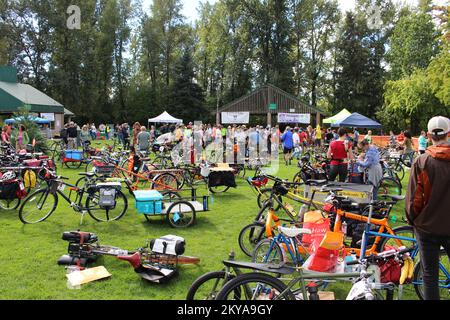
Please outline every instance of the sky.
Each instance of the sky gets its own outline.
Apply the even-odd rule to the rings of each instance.
[[[182,0],[183,4],[183,9],[182,13],[190,22],[194,22],[198,16],[197,9],[201,0]],[[356,0],[338,0],[340,7],[342,11],[350,10],[354,8]],[[152,0],[143,0],[143,5],[146,12],[151,11],[149,10]],[[416,3],[419,1],[417,0],[395,0],[396,2],[409,3],[411,2]],[[442,4],[448,3],[449,0],[436,0],[434,1],[437,5]],[[216,0],[208,0],[212,4],[218,1]]]

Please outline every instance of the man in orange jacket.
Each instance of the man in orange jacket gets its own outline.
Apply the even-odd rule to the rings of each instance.
[[[420,250],[421,262],[423,270],[424,294],[426,300],[440,300],[440,295],[438,283],[439,277],[439,257],[442,246],[450,258],[450,143],[447,138],[450,131],[450,119],[443,117],[435,117],[428,123],[428,132],[432,139],[434,145],[428,148],[425,153],[417,158],[412,166],[409,184],[406,197],[406,212],[408,221],[414,228]]]

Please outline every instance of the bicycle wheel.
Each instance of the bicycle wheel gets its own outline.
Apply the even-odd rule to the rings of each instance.
[[[223,186],[218,186],[214,187],[211,187],[210,186],[209,191],[214,194],[223,193],[227,192],[230,188],[231,187]]]
[[[126,212],[128,207],[128,201],[125,195],[121,191],[117,191],[115,199],[116,203],[114,208],[104,209],[99,206],[99,190],[96,191],[88,195],[85,206],[90,216],[95,220],[99,222],[103,222],[116,221],[120,219]]]
[[[193,282],[186,296],[186,300],[215,300],[219,291],[223,288],[226,280],[231,280],[236,277],[233,275],[229,275],[224,271],[212,271],[214,272],[209,272],[201,276]]]
[[[0,199],[0,209],[2,210],[9,211],[16,210],[19,206],[21,202],[21,200],[19,199],[14,199],[8,200]]]
[[[402,195],[402,186],[396,179],[389,177],[384,177],[380,182],[378,194],[381,195]]]
[[[414,247],[418,244],[414,241],[410,241],[394,239],[392,238],[384,237],[381,241],[378,248],[378,251],[381,252],[385,251],[386,246],[397,247],[404,246],[408,248]],[[413,227],[409,226],[400,226],[402,227],[393,228],[392,231],[393,231],[395,236],[399,236],[404,237],[416,239]],[[401,241],[401,245],[397,242]]]
[[[262,263],[279,264],[286,261],[284,252],[278,243],[274,243],[274,239],[264,239],[257,244],[253,252],[252,257],[252,262],[258,263]]]
[[[247,256],[252,257],[253,252],[257,244],[262,240],[266,238],[265,231],[265,225],[262,223],[253,223],[248,225],[242,229],[239,235],[238,239],[239,245],[241,249]]]
[[[68,167],[66,168],[73,169],[79,169],[81,167],[82,163],[81,161],[72,162],[72,161],[70,162],[64,162],[64,164]]]
[[[173,174],[169,173],[163,173],[161,174],[156,176],[152,181],[152,189],[161,190],[178,190],[179,188],[179,182],[175,176]]]
[[[58,202],[58,198],[57,194],[52,194],[49,189],[41,189],[32,194],[24,201],[19,210],[19,217],[23,224],[33,224],[41,222],[47,219],[55,210],[57,206]]]
[[[195,222],[196,216],[196,212],[192,204],[186,201],[178,201],[169,206],[166,213],[167,215],[167,220],[172,227],[177,228],[186,228],[190,226]]]
[[[264,189],[260,189],[260,193],[259,194],[258,192],[257,201],[259,208],[263,208],[264,207],[267,200],[269,199],[272,192],[272,189],[270,188],[262,188]],[[276,205],[275,203],[274,210],[277,211],[280,209],[280,204],[276,203]],[[281,196],[277,196],[281,204],[282,202],[282,198]]]
[[[218,294],[216,300],[272,300],[276,299],[289,300],[295,300],[294,294],[289,290],[287,290],[287,286],[279,280],[269,275],[261,273],[247,273],[239,276],[228,282]]]
[[[400,181],[404,181],[403,180],[405,176],[405,171],[404,167],[400,161],[399,161],[394,168],[394,172],[396,173]]]
[[[450,279],[449,274],[450,266],[450,262],[446,253],[445,250],[441,250],[440,254],[439,279],[439,291],[441,300],[450,300]],[[415,291],[420,300],[425,300],[425,297],[423,285],[423,269],[420,261],[415,265],[414,270],[413,283]]]

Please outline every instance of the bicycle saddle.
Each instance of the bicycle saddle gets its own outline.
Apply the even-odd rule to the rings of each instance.
[[[291,228],[283,227],[279,226],[278,229],[283,235],[290,238],[294,238],[300,235],[306,234],[310,234],[313,232],[309,229],[301,228]]]
[[[95,176],[95,172],[85,172],[77,174],[80,176],[93,177]]]
[[[403,195],[404,196],[392,195],[382,195],[379,197],[384,198],[388,198],[392,199],[393,202],[397,202],[405,200],[405,196]]]
[[[391,196],[391,199],[394,201],[401,201],[405,200],[406,197],[404,195],[400,196],[396,195],[392,195],[394,196]]]
[[[306,185],[314,186],[318,186],[326,184],[329,181],[325,180],[308,180],[306,183]]]

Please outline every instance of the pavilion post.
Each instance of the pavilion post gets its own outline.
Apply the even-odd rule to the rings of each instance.
[[[322,114],[318,113],[316,115],[316,126],[321,124],[321,115]]]
[[[271,127],[272,125],[272,116],[271,112],[268,112],[267,115],[267,125]]]

